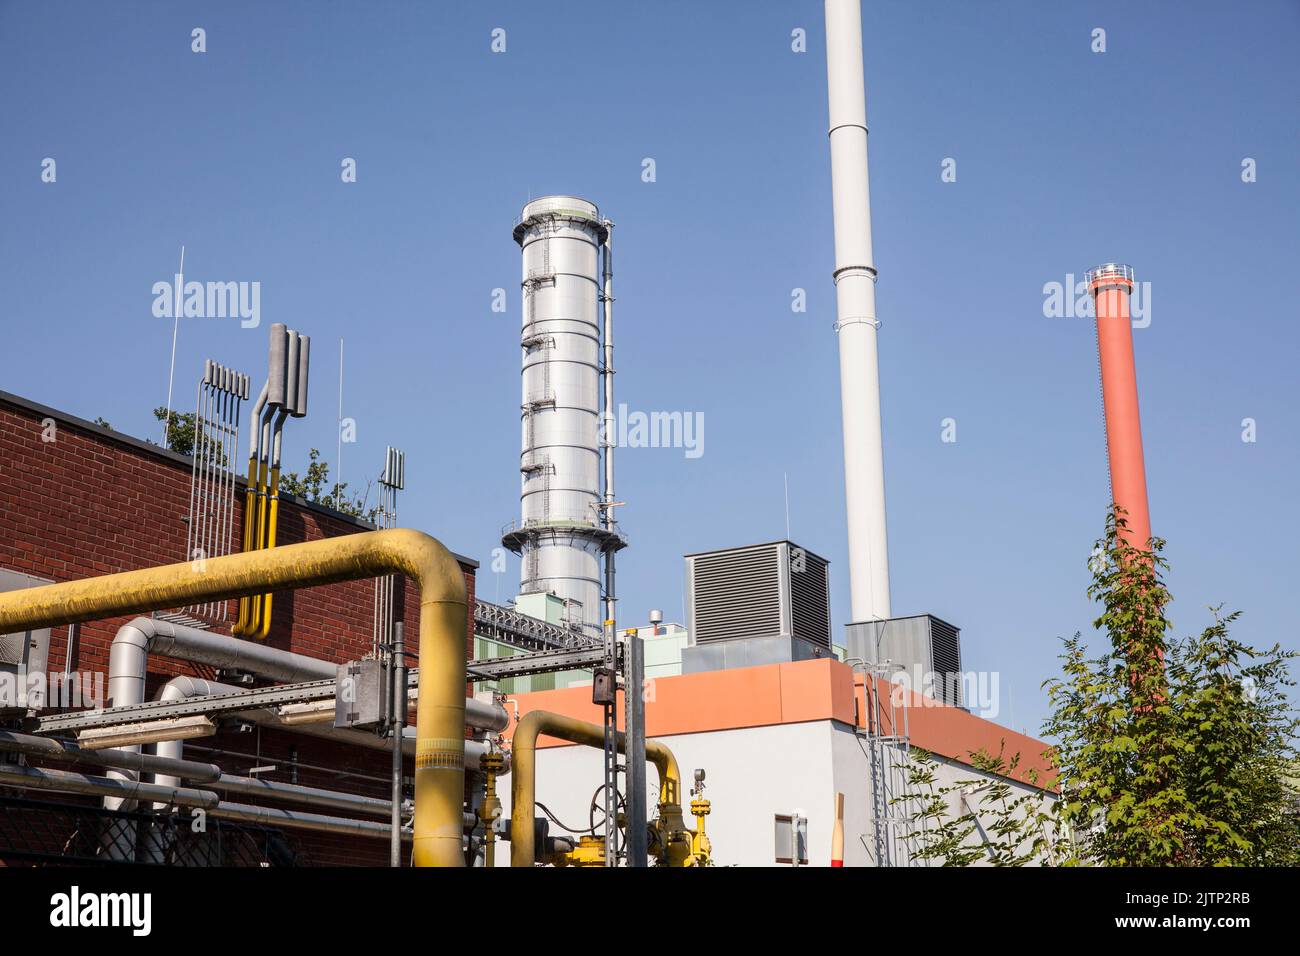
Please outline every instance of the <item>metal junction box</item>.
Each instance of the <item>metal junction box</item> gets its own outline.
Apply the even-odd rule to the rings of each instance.
[[[389,711],[390,681],[386,668],[380,660],[360,660],[339,665],[337,672],[336,708],[334,724],[335,728],[365,729],[372,730],[377,729],[387,720]]]
[[[0,634],[0,716],[24,717],[47,706],[46,692],[50,685],[48,671],[51,630],[47,628],[33,631]],[[45,585],[53,582],[15,571],[0,569],[0,591],[12,591]]]

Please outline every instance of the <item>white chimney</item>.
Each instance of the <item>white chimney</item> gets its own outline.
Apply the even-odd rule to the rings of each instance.
[[[836,265],[837,333],[839,342],[851,608],[853,622],[891,617],[877,346],[878,323],[875,305],[875,271],[872,254],[860,0],[825,0],[830,141]]]

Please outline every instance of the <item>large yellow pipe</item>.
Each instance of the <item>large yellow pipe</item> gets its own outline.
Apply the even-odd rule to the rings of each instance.
[[[257,459],[254,455],[249,457],[248,477],[246,487],[243,517],[243,532],[240,551],[247,552],[254,550],[254,525],[256,509],[256,489]],[[239,617],[231,632],[237,635],[245,633],[250,623],[250,598],[242,597],[239,603]]]
[[[409,529],[389,529],[79,580],[0,594],[0,633],[30,630],[262,593],[269,588],[292,589],[401,572],[417,581],[421,595],[419,631],[420,669],[415,786],[414,866],[463,866],[464,726],[467,624],[467,602],[464,576],[456,559],[433,537]]]
[[[512,738],[511,861],[513,867],[531,867],[535,861],[534,819],[535,815],[536,764],[536,749],[539,736],[545,735],[593,747],[604,748],[604,728],[600,725],[551,712],[532,711],[519,720]],[[661,815],[666,808],[680,818],[680,774],[675,757],[666,745],[654,740],[646,740],[646,760],[655,764],[659,774]],[[617,732],[617,744],[620,754],[625,752],[625,734]]]

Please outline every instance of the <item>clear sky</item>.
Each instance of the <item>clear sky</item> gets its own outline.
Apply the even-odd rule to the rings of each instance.
[[[346,339],[345,416],[357,420],[357,443],[344,446],[343,477],[356,487],[379,473],[386,443],[408,451],[401,519],[482,562],[480,595],[505,601],[517,591],[518,559],[492,572],[501,526],[518,516],[519,256],[510,228],[527,198],[562,191],[589,197],[617,222],[618,396],[634,410],[704,413],[704,455],[689,460],[680,449],[627,449],[618,455],[622,526],[632,542],[620,559],[621,624],[642,623],[651,607],[682,617],[683,553],[785,537],[784,475],[793,540],[830,559],[836,631],[848,616],[822,8],[818,2],[157,2],[36,3],[0,0],[0,388],[143,437],[158,434],[150,410],[165,402],[172,322],[152,316],[152,283],[170,278],[184,243],[187,279],[261,282],[261,329],[224,318],[181,322],[175,405],[190,408],[204,357],[265,377],[266,326],[278,320],[314,336],[311,414],[286,428],[286,465],[301,467],[310,446],[335,459],[338,339]],[[1154,532],[1167,538],[1178,632],[1204,627],[1210,603],[1243,610],[1242,637],[1298,648],[1294,599],[1300,520],[1296,296],[1300,7],[1296,2],[915,2],[865,3],[864,26],[894,612],[932,612],[962,627],[966,668],[1000,672],[1003,723],[1035,732],[1046,707],[1039,683],[1056,671],[1057,638],[1091,626],[1086,559],[1103,522],[1108,491],[1094,337],[1088,319],[1044,316],[1044,285],[1110,260],[1129,262],[1151,289],[1151,325],[1135,332]],[[340,181],[344,157],[357,160],[357,183]],[[192,28],[205,28],[207,53],[191,52]],[[507,289],[508,312],[491,311],[493,289]],[[956,443],[940,441],[943,419],[956,419]],[[807,312],[792,312],[792,289],[806,289]],[[45,158],[56,160],[57,182],[41,182]],[[491,52],[493,29],[505,29],[506,52]],[[807,30],[807,52],[792,51],[794,29]],[[1106,52],[1092,53],[1094,28],[1106,30]],[[1242,182],[1243,159],[1254,159],[1257,182]],[[956,182],[940,181],[946,158],[956,160]],[[1256,421],[1256,442],[1242,442],[1244,418]],[[656,182],[642,181],[643,159],[655,160]]]

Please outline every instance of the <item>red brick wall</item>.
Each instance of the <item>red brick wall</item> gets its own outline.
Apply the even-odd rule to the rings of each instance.
[[[159,449],[146,449],[95,427],[0,398],[0,566],[57,582],[184,561],[191,475],[189,461]],[[357,581],[276,594],[269,645],[340,663],[361,657],[371,649],[374,590],[372,581]],[[267,758],[264,762],[286,762],[293,747],[300,761],[387,779],[389,764],[385,754],[265,729],[258,732],[194,740],[195,747],[209,746]],[[368,530],[369,526],[292,499],[282,499],[277,543],[288,544]],[[388,845],[372,839],[346,839],[297,831],[291,834],[317,863],[385,862]],[[83,673],[106,673],[112,637],[129,616],[79,625],[70,669]],[[386,785],[339,779],[336,773],[299,769],[298,783],[387,796]],[[211,677],[210,670],[155,656],[150,661],[148,693],[152,695],[168,678],[183,673]],[[409,580],[397,609],[404,618],[408,648],[418,647],[418,594]],[[68,629],[60,627],[51,636],[50,669],[64,667]],[[241,486],[232,528],[231,552],[239,550],[243,495]],[[229,634],[238,603],[231,601],[226,624],[214,626],[214,632]],[[473,565],[462,564],[472,607],[475,579]],[[266,775],[266,779],[290,780],[288,770]],[[472,619],[467,634],[467,651],[473,653]]]

